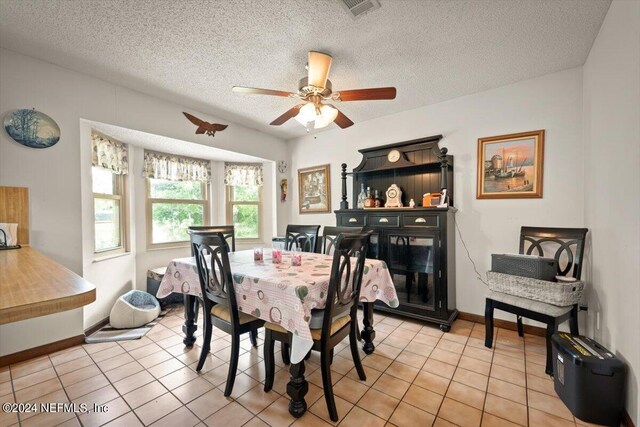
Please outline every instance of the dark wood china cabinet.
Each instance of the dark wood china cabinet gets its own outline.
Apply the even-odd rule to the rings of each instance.
[[[346,164],[342,164],[342,201],[340,210],[335,211],[337,227],[362,227],[373,232],[368,257],[384,260],[389,268],[395,284],[399,300],[399,307],[391,308],[380,302],[375,303],[375,309],[429,321],[438,324],[443,331],[448,331],[458,312],[455,307],[455,254],[453,172],[453,156],[447,154],[447,149],[438,146],[441,135],[359,150],[363,157],[361,163],[351,172],[353,185],[353,204],[356,205],[362,184],[372,190],[378,190],[380,198],[386,199],[385,193],[392,184],[396,184],[402,192],[401,201],[403,207],[385,208],[348,208],[346,178]],[[446,187],[449,207],[422,207],[423,194],[440,192]],[[415,200],[415,207],[409,208],[410,199]]]

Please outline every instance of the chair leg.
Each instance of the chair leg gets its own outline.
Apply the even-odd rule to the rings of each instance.
[[[239,351],[240,347],[239,345],[240,337],[238,333],[232,334],[231,357],[225,390],[224,395],[226,397],[230,396],[232,392],[235,380],[238,362],[239,356]]]
[[[333,363],[334,355],[334,350],[333,347],[330,351],[329,356],[329,361],[331,365]]]
[[[281,353],[283,362],[286,366],[290,364],[290,347],[288,343],[282,341],[281,346]]]
[[[324,347],[321,351],[321,369],[325,398],[329,415],[331,420],[335,422],[338,421],[338,417],[333,391],[331,378],[330,359],[329,351]]]
[[[557,323],[554,318],[547,323],[546,336],[546,363],[545,372],[549,375],[553,375],[552,352],[551,336],[556,332],[558,327]]]
[[[523,321],[521,316],[517,316],[517,327],[518,335],[521,337],[525,336],[524,335],[523,326]]]
[[[309,351],[305,357],[304,360],[306,361],[310,359],[311,355],[311,351]]]
[[[270,329],[265,329],[265,340],[263,349],[264,353],[265,373],[265,380],[264,391],[268,392],[272,389],[274,380],[275,369],[274,350],[274,346],[275,342],[272,337],[272,333]]]
[[[254,327],[252,327],[249,334],[250,336],[250,340],[254,348],[257,348],[258,344],[257,345],[257,340],[258,332],[257,334],[257,329],[254,325]]]
[[[360,380],[362,381],[366,381],[366,375],[363,368],[358,350],[358,342],[356,334],[358,328],[357,327],[356,323],[352,321],[351,329],[349,336],[350,347],[353,361]]]
[[[571,311],[570,324],[570,331],[572,335],[579,335],[578,316],[578,306],[574,305]]]
[[[209,353],[213,327],[211,320],[209,316],[204,316],[203,327],[204,328],[203,341],[199,361],[195,371],[199,372],[202,368],[204,364]]]
[[[494,312],[493,301],[487,297],[486,301],[485,312],[485,347],[490,348],[492,347],[493,339],[493,334],[494,330],[493,325],[493,318]]]

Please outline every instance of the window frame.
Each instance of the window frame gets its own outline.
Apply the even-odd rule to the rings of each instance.
[[[107,258],[113,256],[123,254],[129,252],[129,232],[128,209],[126,185],[127,182],[126,175],[114,173],[108,169],[101,168],[98,166],[92,166],[92,192],[93,234],[93,250],[95,259]],[[95,203],[96,199],[111,200],[118,200],[119,204],[120,246],[102,250],[96,250],[96,231],[95,208]],[[114,194],[99,193],[93,192],[93,167],[103,169],[112,174]]]
[[[263,185],[258,186],[258,201],[236,201],[232,200],[235,185],[225,185],[225,196],[226,220],[227,224],[235,225],[233,221],[233,207],[236,205],[253,205],[257,206],[258,212],[258,238],[239,238],[236,232],[236,241],[244,243],[258,243],[262,242],[263,234],[263,218],[262,214],[263,210]]]
[[[147,249],[155,249],[180,248],[189,246],[189,240],[158,243],[153,243],[153,220],[152,215],[154,203],[179,204],[197,204],[203,206],[203,225],[210,225],[210,199],[209,195],[210,185],[210,181],[200,181],[202,188],[202,192],[204,199],[178,199],[156,198],[151,197],[151,178],[145,178],[146,184],[145,198],[146,236],[146,245]]]

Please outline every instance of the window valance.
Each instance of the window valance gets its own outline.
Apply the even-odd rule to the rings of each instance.
[[[127,145],[111,138],[94,132],[92,132],[92,165],[106,169],[118,175],[127,175],[129,166]]]
[[[263,173],[262,164],[246,163],[225,163],[225,176],[224,181],[225,185],[256,186],[263,186]]]
[[[175,181],[210,181],[210,160],[197,159],[169,154],[150,151],[145,151],[143,175],[148,178],[152,178]]]

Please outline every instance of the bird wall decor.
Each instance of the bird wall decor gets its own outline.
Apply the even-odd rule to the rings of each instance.
[[[200,119],[188,113],[184,112],[183,113],[187,119],[198,127],[195,133],[198,134],[205,134],[209,136],[214,137],[216,132],[225,130],[229,126],[227,125],[213,123],[213,124]]]

